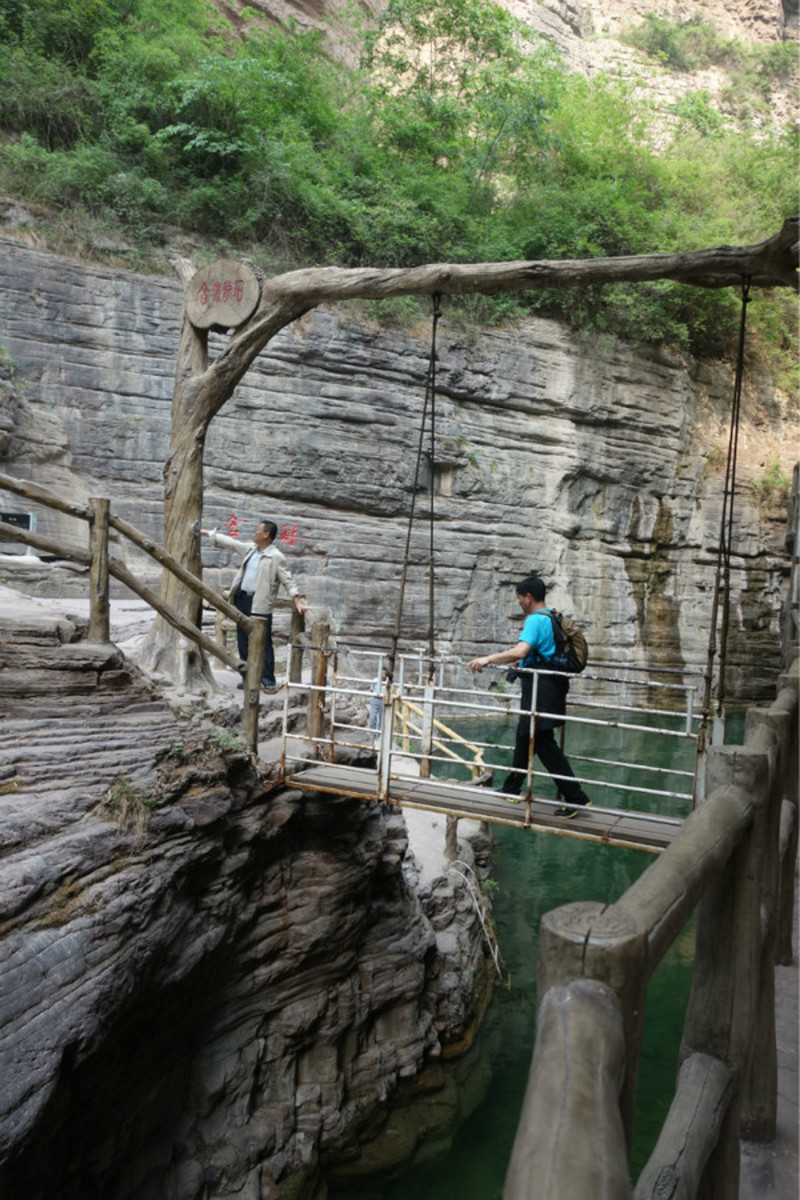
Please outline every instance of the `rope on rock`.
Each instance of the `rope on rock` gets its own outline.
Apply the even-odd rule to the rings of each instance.
[[[432,679],[434,668],[434,614],[435,610],[434,577],[435,548],[434,543],[435,425],[436,349],[437,328],[440,316],[441,293],[434,293],[433,300],[431,338],[422,417],[419,436],[411,501],[399,591],[397,612],[389,659],[389,673],[393,677],[398,644],[400,637],[406,585],[410,555],[410,548],[426,428],[429,423],[429,456],[430,460],[429,483],[429,570],[428,597],[429,603],[428,628],[429,675]]]

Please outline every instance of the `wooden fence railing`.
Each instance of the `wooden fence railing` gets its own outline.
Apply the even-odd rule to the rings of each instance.
[[[217,611],[243,628],[248,633],[248,656],[244,677],[242,725],[245,743],[253,753],[257,749],[259,697],[266,631],[265,622],[244,615],[214,590],[180,564],[160,545],[129,523],[111,513],[109,500],[102,498],[91,498],[87,505],[78,505],[65,500],[37,485],[0,474],[0,488],[89,523],[89,548],[71,547],[0,520],[2,539],[23,543],[43,552],[87,566],[89,570],[90,605],[88,641],[103,643],[110,641],[110,609],[109,576],[113,576],[143,600],[183,635],[236,671],[241,671],[240,659],[221,642],[208,636],[139,580],[120,559],[109,554],[109,529],[114,529],[174,574],[193,592]],[[303,616],[293,609],[289,677],[292,682],[300,682],[302,668]]]
[[[796,848],[798,777],[798,661],[780,680],[775,704],[747,711],[744,745],[715,747],[709,755],[706,795],[674,841],[617,902],[609,906],[580,902],[553,910],[543,917],[539,946],[537,1030],[530,1076],[505,1185],[504,1200],[582,1200],[599,1195],[609,1200],[724,1200],[738,1195],[739,1135],[766,1141],[775,1137],[777,1093],[774,997],[774,961],[785,961],[787,932],[791,929]],[[648,978],[696,909],[697,927],[693,985],[685,1019],[676,1092],[655,1150],[634,1188],[628,1166]]]

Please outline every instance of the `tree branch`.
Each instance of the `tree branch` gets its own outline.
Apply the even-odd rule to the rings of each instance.
[[[547,288],[564,288],[615,283],[667,280],[712,289],[738,285],[747,277],[752,287],[788,287],[798,290],[798,217],[788,218],[779,232],[757,244],[735,247],[725,246],[668,254],[645,254],[593,259],[524,261],[471,264],[429,264],[413,268],[306,268],[274,277],[264,283],[260,304],[252,318],[232,335],[225,349],[208,370],[207,382],[213,376],[217,412],[254,358],[276,333],[306,312],[324,302],[441,293],[446,295],[485,294]]]

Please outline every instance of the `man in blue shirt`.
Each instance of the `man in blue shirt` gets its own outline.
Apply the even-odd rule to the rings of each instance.
[[[567,804],[556,809],[556,816],[569,818],[575,816],[578,809],[592,803],[575,777],[569,762],[555,738],[554,730],[563,725],[569,681],[566,675],[539,674],[536,707],[537,715],[534,720],[534,751],[550,774],[558,777],[558,786]],[[539,576],[529,576],[516,586],[517,601],[526,617],[518,642],[505,650],[473,659],[468,665],[475,672],[490,664],[513,664],[526,667],[546,667],[556,652],[556,643],[548,607],[545,602],[546,586]],[[518,722],[512,766],[514,770],[507,776],[501,791],[519,796],[525,783],[528,766],[533,683],[533,674],[523,673],[521,677],[521,714]]]

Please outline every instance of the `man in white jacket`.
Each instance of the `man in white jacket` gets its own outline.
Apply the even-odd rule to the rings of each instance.
[[[279,588],[282,584],[293,601],[299,614],[311,608],[303,599],[287,567],[284,555],[273,543],[279,529],[272,521],[261,520],[254,533],[252,541],[241,541],[214,530],[201,529],[202,536],[208,537],[213,545],[233,551],[240,555],[242,562],[231,586],[230,600],[244,615],[251,615],[266,622],[266,636],[263,673],[261,682],[262,690],[269,694],[277,692],[272,634],[272,615]],[[241,627],[237,625],[237,647],[240,658],[246,662],[248,651],[248,636]]]

